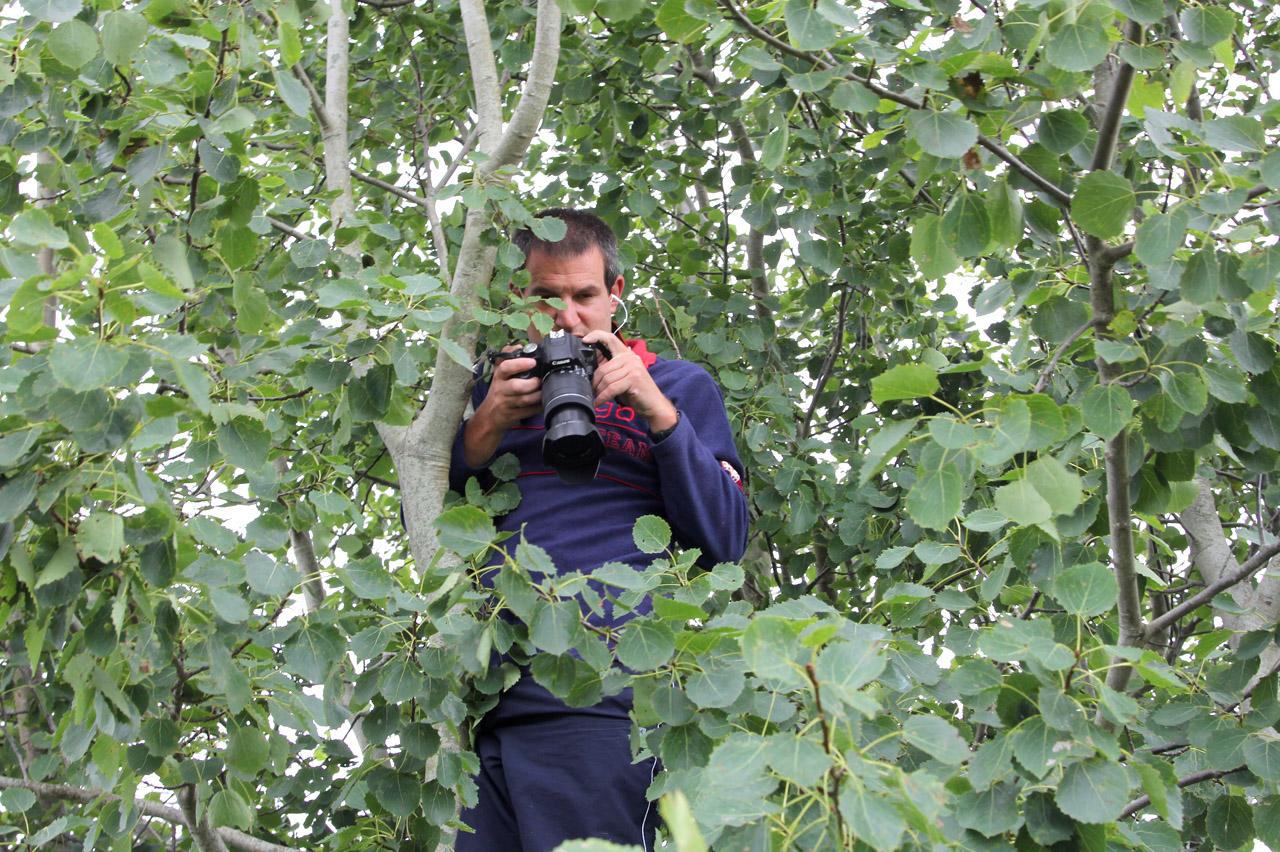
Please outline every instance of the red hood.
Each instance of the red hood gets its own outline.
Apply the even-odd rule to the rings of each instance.
[[[638,339],[622,339],[622,342],[640,357],[646,369],[651,368],[656,362],[658,356],[648,351],[645,341]]]

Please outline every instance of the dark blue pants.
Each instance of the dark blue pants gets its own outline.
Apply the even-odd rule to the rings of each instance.
[[[597,838],[652,850],[658,809],[644,797],[656,771],[656,758],[632,764],[629,720],[596,715],[565,714],[481,724],[473,745],[480,761],[478,804],[462,813],[462,820],[476,832],[459,831],[455,852],[550,852],[567,839]]]

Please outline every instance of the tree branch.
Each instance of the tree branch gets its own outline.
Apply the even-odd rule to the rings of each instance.
[[[1011,152],[1000,142],[978,133],[977,143],[1030,181],[1060,205],[1069,208],[1072,196],[1042,175]],[[749,34],[788,55],[810,62],[819,70],[828,70],[836,66],[808,52],[797,49],[759,27],[743,14],[731,0],[717,0]],[[842,78],[861,84],[878,96],[915,110],[923,109],[925,105],[921,102],[892,90],[869,78],[847,72]]]
[[[350,174],[356,179],[364,183],[377,187],[425,209],[430,207],[430,200],[376,177],[353,169]]]
[[[482,0],[462,0],[459,4],[472,74],[476,103],[481,149],[487,152],[494,149],[502,131],[502,111],[497,70],[492,47],[491,34]]]
[[[322,133],[326,181],[328,188],[337,192],[337,196],[332,203],[331,212],[335,229],[357,218],[351,179],[350,151],[347,137],[349,70],[349,20],[341,0],[330,0],[330,16],[327,23],[326,52],[325,108],[330,124]],[[340,247],[342,251],[353,256],[359,254],[359,246],[353,242]]]
[[[543,119],[554,82],[560,51],[560,35],[562,23],[562,14],[555,0],[539,0],[532,57],[524,90],[508,124],[491,156],[480,168],[481,175],[488,175],[505,166],[514,164],[522,159]]]
[[[1092,171],[1110,170],[1118,143],[1119,131],[1134,77],[1135,69],[1121,58],[1113,79],[1112,88],[1102,115],[1098,130],[1098,138],[1090,168]],[[1136,43],[1141,36],[1141,24],[1130,20],[1125,27],[1124,37],[1127,42]]]
[[[1239,771],[1247,767],[1242,766],[1227,770],[1204,770],[1189,774],[1178,779],[1177,786],[1182,788],[1209,780],[1214,780]],[[1126,819],[1149,805],[1151,801],[1150,796],[1144,795],[1127,805],[1118,819]]]
[[[96,791],[68,785],[44,783],[0,776],[0,789],[27,789],[42,798],[86,804],[90,804],[100,800],[123,801],[122,797],[108,792]],[[262,840],[238,830],[226,827],[211,829],[226,844],[248,852],[296,852],[293,848]],[[182,811],[145,799],[134,799],[132,803],[142,815],[191,829]]]
[[[1086,332],[1093,327],[1093,321],[1090,319],[1066,339],[1058,348],[1041,374],[1034,389],[1035,394],[1043,392],[1048,383],[1050,377],[1067,349]]]

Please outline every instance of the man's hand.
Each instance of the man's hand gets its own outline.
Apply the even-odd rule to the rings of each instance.
[[[613,333],[596,330],[588,333],[583,339],[585,343],[602,342],[608,347],[612,357],[607,360],[601,359],[593,378],[596,406],[612,400],[632,408],[647,421],[651,432],[658,432],[674,427],[678,419],[676,408],[657,387],[640,357]]]
[[[465,461],[473,467],[481,467],[491,459],[505,433],[518,422],[542,411],[541,380],[536,378],[515,378],[517,374],[536,367],[536,361],[531,358],[515,358],[500,361],[496,364],[489,392],[466,426],[464,434]]]

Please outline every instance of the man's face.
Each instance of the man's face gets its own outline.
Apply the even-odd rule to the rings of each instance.
[[[580,255],[564,258],[554,257],[535,249],[527,259],[526,266],[531,282],[524,291],[524,297],[540,299],[535,309],[553,318],[554,327],[581,337],[594,330],[610,331],[614,303],[611,296],[621,297],[624,283],[620,275],[608,289],[604,283],[604,259],[598,248],[592,247]],[[528,337],[535,343],[541,341],[543,335],[531,324]],[[546,302],[552,298],[563,300],[564,308],[557,308]]]

